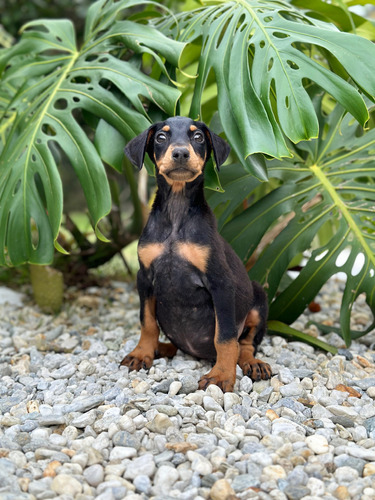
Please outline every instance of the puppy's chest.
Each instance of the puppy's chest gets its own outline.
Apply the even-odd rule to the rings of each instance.
[[[195,243],[188,240],[183,240],[175,238],[168,238],[163,241],[151,241],[149,242],[141,241],[138,250],[138,256],[140,261],[147,270],[151,269],[155,266],[167,268],[168,266],[177,267],[184,263],[190,264],[203,273],[206,273],[209,257],[210,259],[211,250],[209,246],[202,243]]]

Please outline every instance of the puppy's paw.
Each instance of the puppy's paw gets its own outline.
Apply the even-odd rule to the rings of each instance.
[[[224,392],[233,392],[234,384],[236,379],[235,377],[235,373],[233,374],[229,372],[220,370],[215,370],[215,365],[212,370],[201,378],[198,385],[198,389],[204,390],[210,385],[217,385]]]
[[[144,369],[149,369],[152,365],[153,362],[153,358],[149,356],[140,357],[132,354],[131,352],[130,354],[124,357],[120,364],[120,366],[127,366],[129,369],[129,371],[134,371],[132,370],[138,371],[143,368]]]
[[[244,375],[246,375],[254,381],[267,380],[271,378],[272,374],[272,370],[269,364],[262,361],[258,359],[254,358],[253,362],[245,362],[241,367],[243,371]]]

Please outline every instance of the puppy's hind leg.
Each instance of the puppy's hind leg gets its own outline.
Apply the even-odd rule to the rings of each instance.
[[[253,307],[248,313],[246,318],[243,332],[239,339],[240,353],[238,363],[243,371],[243,374],[248,376],[255,381],[271,379],[272,373],[271,367],[266,363],[254,357],[258,346],[262,340],[266,330],[267,312],[268,314],[267,299],[265,293],[259,284],[253,282],[255,303]]]

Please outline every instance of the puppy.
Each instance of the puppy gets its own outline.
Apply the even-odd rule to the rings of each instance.
[[[125,150],[126,154],[133,164],[141,170],[146,152],[155,165],[158,189],[148,221],[139,240],[138,253],[140,268],[136,279],[140,300],[141,335],[138,346],[120,362],[131,370],[149,369],[156,357],[172,357],[178,348],[194,357],[216,360],[213,369],[199,380],[199,388],[204,389],[211,384],[216,384],[224,391],[233,391],[236,375],[236,363],[240,365],[244,373],[254,380],[269,379],[272,374],[270,365],[255,358],[256,350],[264,335],[268,310],[266,293],[258,283],[250,281],[242,262],[230,246],[218,233],[215,218],[204,197],[204,167],[212,153],[218,169],[227,158],[230,148],[224,140],[209,130],[205,124],[183,117],[175,117],[155,124],[129,142]],[[164,332],[170,343],[159,342],[160,329]]]

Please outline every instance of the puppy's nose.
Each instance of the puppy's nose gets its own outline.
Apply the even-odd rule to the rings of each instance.
[[[184,147],[176,147],[172,152],[172,156],[173,160],[181,162],[183,162],[187,161],[190,157],[190,153],[188,149]]]

